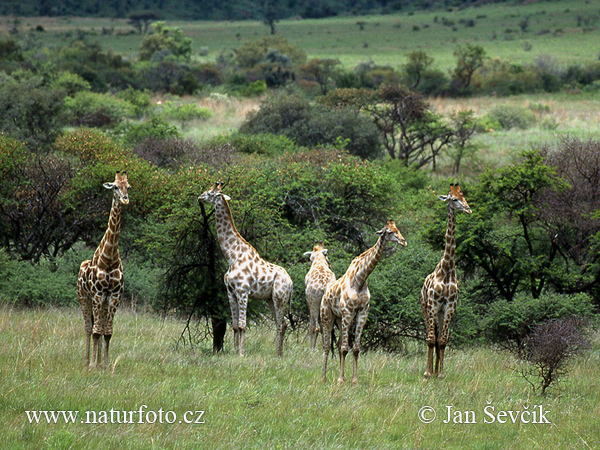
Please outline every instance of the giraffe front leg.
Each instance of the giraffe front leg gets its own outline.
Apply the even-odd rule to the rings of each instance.
[[[438,337],[437,346],[436,350],[437,350],[436,370],[437,376],[441,379],[445,377],[444,368],[444,359],[445,349],[447,345],[449,332],[449,327],[452,317],[454,313],[453,303],[450,303],[450,306],[446,310],[440,322],[443,320],[441,329],[440,333]]]
[[[338,383],[343,383],[345,380],[344,370],[345,368],[345,359],[349,351],[349,329],[352,319],[349,314],[345,314],[341,321],[340,342],[340,371],[338,379]]]
[[[361,335],[367,320],[369,307],[368,304],[365,309],[358,314],[357,319],[357,323],[355,333],[355,339],[353,347],[353,353],[354,359],[352,384],[358,384],[357,370],[359,354],[360,354],[360,343]]]
[[[103,333],[104,337],[104,367],[109,367],[109,346],[110,342],[113,332],[113,319],[120,301],[123,289],[121,288],[119,291],[111,296],[107,304],[106,309],[106,320]]]
[[[85,367],[89,367],[90,363],[90,346],[92,331],[93,322],[92,311],[92,303],[90,298],[84,293],[82,288],[79,288],[78,293],[79,301],[81,306],[82,314],[84,319],[85,347],[84,361]]]
[[[425,378],[431,378],[434,374],[433,361],[434,357],[434,353],[436,346],[435,321],[433,317],[428,318],[428,323],[427,330],[428,328],[427,338],[428,352],[426,368],[424,375]]]
[[[232,327],[234,334],[234,352],[237,353],[239,352],[239,309],[235,292],[227,286],[227,290],[230,307],[232,318]]]
[[[102,357],[102,342],[100,338],[104,333],[104,328],[106,321],[107,308],[104,301],[102,293],[94,295],[93,300],[92,299],[94,321],[92,329],[93,346],[91,367],[93,368],[101,365]]]
[[[246,322],[246,318],[248,299],[247,293],[244,291],[238,291],[237,293],[239,313],[238,323],[239,345],[239,355],[243,357],[244,355],[244,346],[245,336]]]

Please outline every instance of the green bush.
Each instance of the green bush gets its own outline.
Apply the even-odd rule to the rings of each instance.
[[[486,314],[481,324],[483,333],[488,340],[510,349],[518,349],[522,347],[528,334],[537,326],[549,320],[566,318],[574,316],[584,318],[593,319],[595,309],[591,297],[584,293],[570,295],[566,294],[548,293],[542,295],[536,299],[524,293],[515,297],[514,301],[499,300],[491,304],[486,310]]]
[[[177,127],[158,117],[153,117],[148,120],[140,122],[129,122],[125,123],[116,129],[114,133],[115,136],[120,136],[124,144],[129,146],[133,146],[140,142],[150,138],[164,140],[164,139],[181,138],[181,134]]]
[[[374,158],[380,155],[382,151],[379,132],[371,119],[358,113],[356,109],[347,107],[341,108],[330,108],[320,105],[312,105],[307,101],[293,96],[281,96],[263,102],[260,109],[256,112],[251,114],[246,122],[240,128],[240,133],[251,134],[269,134],[284,135],[292,140],[299,146],[310,147],[325,146],[330,145],[335,146],[339,144],[339,137],[343,140],[349,140],[346,148],[349,153],[364,158]]]
[[[69,123],[75,126],[101,127],[109,125],[113,126],[120,123],[126,117],[132,115],[134,109],[130,103],[110,95],[84,91],[80,91],[72,97],[67,97],[64,102],[65,113]]]
[[[52,260],[48,259],[41,259],[39,263],[34,265],[28,262],[9,259],[4,250],[0,249],[0,267],[3,274],[0,284],[1,301],[29,307],[48,306],[72,306],[77,304],[76,295],[76,282],[79,266],[83,260],[88,259],[93,253],[86,257],[89,251],[75,250],[68,251],[62,256]]]
[[[498,105],[488,112],[488,118],[492,121],[498,122],[502,127],[504,129],[508,130],[514,128],[522,129],[524,130],[530,128],[535,122],[535,116],[532,111],[525,107],[506,105]]]
[[[228,135],[222,135],[216,137],[208,144],[217,147],[226,144],[230,144],[239,152],[247,154],[257,154],[273,156],[282,154],[286,152],[290,152],[297,151],[299,148],[292,140],[283,135],[263,134],[254,134],[250,135],[239,133],[235,133]]]

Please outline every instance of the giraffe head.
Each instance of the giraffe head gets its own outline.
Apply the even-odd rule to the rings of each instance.
[[[199,201],[203,201],[215,204],[223,199],[229,202],[230,197],[222,193],[223,182],[216,182],[210,189],[201,194],[198,198]]]
[[[114,197],[117,202],[124,205],[128,205],[129,203],[128,190],[130,186],[127,180],[127,175],[125,171],[117,171],[115,177],[115,182],[109,182],[102,184],[105,188],[114,190]]]
[[[324,248],[324,243],[322,242],[316,242],[311,252],[306,252],[304,253],[304,257],[310,257],[311,262],[312,260],[313,262],[319,253],[319,252],[324,256],[326,261],[328,265],[329,263],[328,254],[328,250]]]
[[[379,231],[376,232],[376,235],[383,236],[386,241],[391,241],[401,245],[402,246],[407,246],[407,242],[403,237],[396,226],[394,220],[388,220],[386,226]]]
[[[438,198],[443,201],[448,201],[448,207],[454,210],[462,211],[470,215],[472,212],[458,184],[450,184],[450,191],[448,195],[439,196]]]

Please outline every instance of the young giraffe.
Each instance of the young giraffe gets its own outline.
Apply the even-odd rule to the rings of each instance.
[[[314,245],[313,251],[304,253],[305,258],[310,256],[312,263],[309,271],[305,277],[305,294],[310,316],[309,332],[310,338],[310,349],[314,350],[319,329],[319,312],[323,295],[328,284],[336,280],[336,276],[330,268],[326,250],[321,242]]]
[[[217,182],[213,187],[202,194],[197,198],[201,201],[205,201],[213,204],[215,208],[216,226],[218,240],[222,251],[230,267],[223,278],[227,289],[232,316],[232,324],[234,332],[234,348],[242,357],[244,353],[244,337],[246,326],[246,314],[248,299],[267,300],[274,314],[277,331],[276,352],[278,356],[282,356],[283,350],[283,340],[286,328],[285,313],[291,299],[293,285],[291,278],[283,268],[263,260],[258,253],[238,232],[235,226],[228,203],[229,197],[221,192],[223,183]]]
[[[320,312],[321,316],[323,347],[323,365],[322,380],[326,382],[326,373],[332,328],[336,320],[340,329],[340,337],[338,343],[340,354],[340,370],[338,382],[344,382],[344,372],[345,358],[349,350],[349,335],[350,327],[356,318],[353,349],[354,361],[352,382],[357,384],[357,363],[360,350],[360,339],[362,331],[367,319],[370,302],[370,294],[366,280],[381,258],[387,241],[391,241],[404,246],[408,245],[392,220],[388,220],[386,226],[376,233],[380,236],[375,245],[353,260],[345,274],[338,280],[328,285],[322,300]]]
[[[443,364],[445,348],[447,344],[449,325],[456,308],[458,289],[454,257],[456,245],[455,238],[455,211],[462,211],[471,215],[471,210],[464,197],[459,185],[451,184],[449,194],[438,198],[448,202],[448,214],[445,249],[443,256],[434,271],[426,278],[421,291],[421,306],[427,333],[428,355],[426,369],[424,376],[428,378],[434,375],[443,378]],[[436,353],[435,372],[433,365],[433,356],[434,348]]]
[[[115,182],[104,183],[104,187],[114,191],[111,210],[107,229],[92,259],[84,261],[81,265],[78,278],[77,293],[85,324],[86,342],[85,365],[90,366],[90,336],[93,335],[92,367],[102,364],[102,343],[100,337],[104,336],[105,345],[104,352],[104,365],[108,365],[109,344],[112,334],[113,318],[119,304],[123,290],[123,270],[118,248],[118,244],[121,222],[121,205],[129,204],[128,190],[130,186],[127,180],[126,172],[116,172]]]

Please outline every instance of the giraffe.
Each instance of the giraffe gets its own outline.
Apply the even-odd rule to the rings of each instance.
[[[291,300],[293,284],[291,278],[285,270],[281,267],[263,260],[258,253],[239,233],[236,229],[228,202],[231,198],[222,192],[223,182],[217,182],[208,190],[198,197],[199,201],[213,203],[215,211],[217,236],[220,246],[229,266],[224,278],[232,314],[232,325],[234,332],[234,349],[240,356],[244,356],[244,338],[246,326],[246,314],[248,299],[267,300],[273,312],[277,329],[276,354],[282,357],[283,349],[283,342],[286,326],[285,311]]]
[[[349,350],[349,332],[352,324],[356,318],[353,349],[354,361],[352,383],[357,384],[357,363],[360,350],[360,337],[367,319],[370,303],[370,294],[366,280],[381,258],[387,241],[391,241],[402,246],[408,245],[392,220],[388,220],[386,226],[376,233],[380,236],[374,246],[354,259],[345,273],[342,277],[328,285],[321,303],[321,326],[323,345],[323,364],[322,381],[326,381],[326,373],[330,342],[334,321],[336,321],[341,331],[338,343],[340,354],[340,371],[338,379],[339,384],[344,381],[344,372],[345,358]]]
[[[310,257],[312,262],[311,267],[305,278],[305,294],[310,316],[309,330],[310,340],[310,349],[314,351],[316,344],[317,336],[319,329],[319,310],[321,305],[321,301],[327,285],[337,279],[330,267],[327,255],[327,249],[325,249],[322,242],[315,244],[312,251],[303,253],[305,257]]]
[[[113,318],[119,304],[123,291],[123,270],[118,248],[118,243],[121,224],[121,205],[129,205],[128,189],[130,188],[125,170],[121,173],[117,170],[114,182],[106,182],[103,186],[114,191],[111,210],[107,229],[92,259],[84,261],[80,267],[77,288],[77,293],[85,324],[86,342],[85,365],[90,367],[90,338],[93,334],[92,367],[102,364],[102,343],[100,338],[104,335],[104,364],[108,367],[109,344],[112,334]]]
[[[445,248],[443,256],[433,272],[427,276],[421,291],[421,307],[426,326],[428,351],[426,370],[423,377],[427,378],[436,375],[440,378],[444,377],[443,368],[444,354],[448,339],[448,333],[450,322],[455,311],[457,302],[458,286],[454,259],[456,246],[455,237],[455,211],[462,211],[471,215],[471,210],[464,197],[459,185],[451,184],[449,195],[439,196],[440,200],[448,202],[448,215]],[[433,365],[433,356],[434,348],[436,353],[435,372]]]

